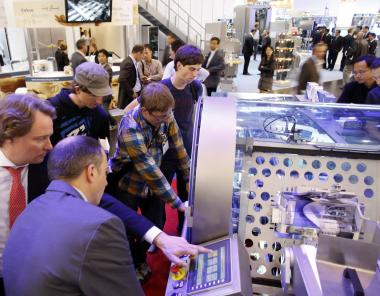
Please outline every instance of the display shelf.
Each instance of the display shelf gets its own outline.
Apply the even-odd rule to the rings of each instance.
[[[275,82],[282,81],[288,81],[288,73],[292,68],[294,56],[293,57],[294,45],[294,39],[290,38],[283,37],[276,41],[274,54],[275,58]]]

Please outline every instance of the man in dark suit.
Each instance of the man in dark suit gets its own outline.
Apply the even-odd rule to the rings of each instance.
[[[225,66],[224,57],[223,53],[219,49],[220,39],[217,37],[212,37],[210,40],[210,51],[205,60],[202,67],[208,70],[210,74],[204,82],[207,89],[208,96],[211,96],[211,93],[216,91],[218,85],[220,81],[221,72],[224,70]]]
[[[331,40],[330,44],[328,48],[328,68],[331,72],[333,70],[339,53],[342,50],[343,46],[343,38],[344,37],[340,36],[341,30],[336,30],[335,34],[336,35],[332,37]]]
[[[326,51],[327,47],[325,43],[319,43],[314,46],[313,50],[313,54],[303,65],[299,76],[298,91],[299,95],[302,91],[306,90],[307,82],[314,82],[319,83],[320,75],[320,71],[323,65]]]
[[[83,63],[87,61],[85,56],[86,56],[87,47],[86,44],[86,40],[84,39],[79,39],[76,43],[76,45],[77,51],[74,52],[71,57],[71,64],[73,72],[73,75],[75,75],[75,71],[77,67],[78,66],[82,63]]]
[[[368,54],[376,56],[377,42],[375,39],[376,39],[376,35],[377,34],[369,32],[371,33],[368,33],[367,42],[368,40]]]
[[[166,39],[166,45],[163,53],[162,62],[162,66],[165,67],[169,62],[173,60],[170,55],[171,47],[172,43],[177,40],[177,36],[170,32],[169,32]]]
[[[246,36],[245,36],[242,52],[244,56],[244,60],[243,75],[250,75],[252,74],[248,73],[248,69],[250,61],[250,59],[254,51],[254,47],[255,45],[254,41],[253,34],[255,31],[253,28],[250,33]]]
[[[346,64],[347,56],[348,51],[354,47],[354,42],[355,40],[353,36],[354,28],[352,27],[350,27],[347,32],[347,35],[343,37],[343,53],[340,66],[340,71],[344,72],[343,71]]]
[[[52,180],[45,194],[38,198],[21,213],[11,231],[4,252],[4,281],[6,294],[13,295],[123,295],[127,293],[131,295],[144,295],[136,276],[123,224],[120,219],[96,206],[100,201],[106,184],[107,158],[99,142],[89,137],[77,136],[63,139],[52,151],[49,158],[49,175]],[[28,252],[24,251],[28,245]]]
[[[142,60],[144,48],[142,45],[135,45],[132,50],[132,53],[126,58],[122,62],[120,66],[119,83],[119,90],[118,107],[123,109],[131,102],[140,94],[142,88],[142,84],[138,72],[138,63]]]

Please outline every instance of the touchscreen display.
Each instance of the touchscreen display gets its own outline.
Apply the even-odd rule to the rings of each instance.
[[[230,250],[230,241],[228,239],[206,246],[206,247],[213,250],[213,252],[208,254],[199,254],[196,259],[191,261],[188,280],[187,293],[193,293],[202,290],[225,284],[231,281],[231,273]]]

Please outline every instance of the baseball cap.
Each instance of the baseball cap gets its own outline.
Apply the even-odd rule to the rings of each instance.
[[[112,90],[109,84],[109,76],[106,70],[101,65],[91,62],[86,62],[81,64],[76,68],[75,73],[74,79],[78,84],[87,88],[93,95],[98,96],[106,96],[112,94]]]

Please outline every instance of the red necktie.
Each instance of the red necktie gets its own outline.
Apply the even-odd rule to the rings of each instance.
[[[21,178],[21,173],[24,167],[17,168],[7,167],[6,168],[12,176],[12,185],[10,193],[9,208],[9,228],[11,229],[16,219],[26,207],[26,198],[25,191],[22,185]]]

